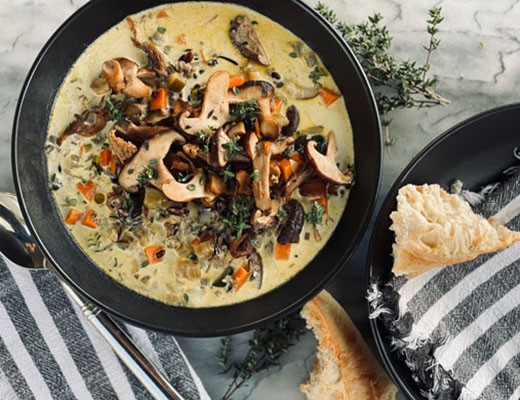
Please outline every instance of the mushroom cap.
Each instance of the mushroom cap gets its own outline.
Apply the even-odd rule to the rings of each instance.
[[[326,155],[321,154],[316,148],[317,144],[316,142],[312,140],[307,142],[306,148],[306,152],[316,171],[321,177],[327,181],[336,185],[351,185],[354,181],[354,174],[352,170],[348,170],[345,174],[341,172],[335,162],[335,158],[337,147],[334,133],[332,131],[329,135],[327,151]]]
[[[102,70],[105,78],[108,84],[112,90],[116,93],[120,93],[123,89],[125,85],[124,78],[124,74],[120,64],[117,60],[113,59],[114,60],[109,60],[105,61],[102,65]]]
[[[204,199],[207,201],[211,201],[217,196],[210,191],[206,191],[205,186],[206,176],[200,169],[189,182],[183,183],[179,182],[172,177],[172,179],[163,183],[160,187],[161,190],[170,200],[178,202],[188,202],[197,199]]]

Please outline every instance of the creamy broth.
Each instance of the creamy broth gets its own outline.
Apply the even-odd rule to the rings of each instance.
[[[106,205],[108,193],[113,192],[114,177],[107,172],[108,166],[95,166],[99,153],[108,147],[106,137],[114,122],[109,122],[97,136],[86,137],[75,134],[68,137],[58,146],[56,140],[76,115],[101,103],[103,97],[95,94],[89,86],[100,73],[103,61],[124,56],[143,66],[147,64],[146,54],[134,45],[129,23],[123,20],[100,37],[86,49],[68,73],[56,97],[48,129],[47,153],[49,180],[59,212],[66,221],[72,208],[82,213],[82,220],[87,210],[93,210],[98,227],[92,228],[79,222],[66,224],[77,243],[97,266],[118,282],[143,295],[168,304],[192,307],[211,307],[240,302],[262,295],[292,278],[311,261],[331,236],[340,218],[348,198],[348,188],[341,187],[327,198],[327,214],[320,225],[305,223],[298,243],[292,244],[289,260],[275,260],[272,252],[277,232],[267,232],[257,237],[254,245],[263,260],[263,275],[261,288],[248,279],[238,290],[212,286],[228,266],[238,269],[245,261],[241,258],[213,261],[207,249],[194,249],[195,257],[184,257],[175,243],[167,242],[165,223],[171,220],[186,237],[192,238],[198,226],[214,223],[214,215],[198,202],[190,202],[182,215],[161,215],[159,207],[167,201],[153,188],[146,187],[148,205],[153,204],[137,229],[138,237],[123,246],[115,242],[110,209]],[[244,70],[253,69],[265,80],[275,85],[279,82],[268,74],[273,70],[280,73],[285,86],[276,88],[276,94],[288,100],[283,106],[283,113],[289,105],[295,105],[300,113],[299,131],[323,125],[323,134],[334,131],[337,143],[336,161],[342,171],[355,162],[349,117],[342,96],[327,107],[320,95],[310,99],[293,99],[287,92],[288,81],[312,85],[309,75],[313,70],[300,55],[294,53],[293,43],[302,41],[285,28],[253,10],[235,5],[206,2],[188,2],[161,6],[132,16],[139,36],[143,40],[155,36],[159,26],[162,33],[160,47],[171,61],[178,60],[189,47],[196,55],[195,77],[188,79],[182,93],[186,97],[195,83],[204,86],[213,72],[225,70],[231,75],[244,75]],[[232,44],[229,37],[230,22],[238,15],[247,15],[252,21],[272,64],[267,67],[246,59]],[[164,250],[159,262],[149,263],[143,249],[149,245],[163,246]],[[104,195],[88,200],[78,188],[78,182],[95,181],[95,193]],[[319,83],[334,92],[340,93],[332,78],[319,60],[320,69],[327,74],[319,77]],[[313,200],[302,196],[296,191],[293,196],[309,214]],[[213,58],[214,53],[238,61],[238,66],[221,58]],[[205,58],[217,59],[217,64],[212,66],[204,62],[201,49]],[[305,52],[313,51],[305,45]]]

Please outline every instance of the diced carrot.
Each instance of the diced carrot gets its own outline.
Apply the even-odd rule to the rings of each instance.
[[[324,196],[319,198],[314,201],[319,204],[324,208],[325,214],[329,215],[328,214],[328,201],[326,195]]]
[[[293,173],[293,168],[292,170],[291,162],[287,159],[282,159],[279,163],[278,165],[280,168],[282,174],[283,180],[288,181]]]
[[[81,218],[82,214],[80,211],[73,208],[71,208],[66,218],[65,217],[65,222],[68,224],[74,224],[78,222]]]
[[[161,260],[164,255],[164,250],[162,246],[158,245],[152,245],[154,246],[149,246],[144,249],[145,254],[147,258],[147,260],[149,264],[153,264],[161,261]]]
[[[275,247],[275,252],[274,256],[275,260],[288,260],[290,257],[291,247],[291,243],[283,244],[276,242]]]
[[[162,9],[162,10],[158,12],[157,17],[158,18],[165,18],[169,17],[169,16],[168,12],[164,9]]]
[[[109,169],[111,174],[115,174],[117,169],[117,161],[115,156],[113,154],[110,160],[110,162]]]
[[[304,163],[304,159],[302,155],[299,153],[295,153],[289,158],[292,160],[298,163],[302,164]]]
[[[100,157],[99,162],[100,166],[106,167],[107,166],[110,164],[111,156],[112,155],[110,150],[106,149],[100,152]]]
[[[168,94],[166,89],[164,88],[159,88],[156,92],[155,96],[151,99],[150,106],[150,110],[160,110],[166,107],[167,107],[168,101]]]
[[[245,268],[242,265],[234,274],[232,278],[234,283],[235,291],[238,291],[241,287],[246,281],[249,275],[249,271]]]
[[[338,94],[329,89],[322,87],[319,89],[319,93],[326,105],[328,106],[335,102],[340,96],[340,94]]]
[[[76,186],[89,201],[93,199],[96,192],[95,190],[97,185],[92,181],[89,181],[84,184],[82,182],[78,182]]]
[[[231,89],[238,86],[242,85],[245,81],[245,80],[242,76],[236,75],[231,75],[230,78],[229,82],[228,89]]]
[[[94,229],[98,227],[97,222],[95,218],[95,212],[93,209],[89,209],[86,213],[82,222],[82,224],[86,226]]]
[[[178,34],[177,41],[180,44],[186,44],[187,40],[186,42],[186,34],[183,33],[179,35]]]
[[[203,242],[198,238],[194,238],[196,239],[193,239],[191,244],[192,244],[193,247],[195,247],[201,244]]]
[[[280,98],[277,97],[273,99],[273,105],[272,103],[271,113],[274,114],[280,114],[281,112],[283,102],[284,101]]]

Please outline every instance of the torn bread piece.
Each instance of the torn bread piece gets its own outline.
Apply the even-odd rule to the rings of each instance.
[[[393,223],[390,228],[395,234],[395,242],[393,246],[393,252],[394,262],[392,272],[396,275],[406,275],[410,278],[432,268],[469,261],[484,253],[494,252],[505,248],[520,240],[520,233],[511,231],[504,226],[497,223],[491,218],[487,219],[474,213],[469,204],[458,196],[448,193],[436,184],[418,186],[409,184],[399,190],[397,198],[397,210],[390,215]]]
[[[386,373],[378,363],[355,326],[344,310],[327,291],[323,291],[305,305],[301,312],[302,317],[306,319],[308,327],[312,329],[318,341],[317,357],[309,380],[301,385],[300,389],[306,396],[308,400],[388,400],[395,399],[397,389]]]

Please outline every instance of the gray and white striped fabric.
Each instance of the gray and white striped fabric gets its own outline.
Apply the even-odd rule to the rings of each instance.
[[[413,279],[394,278],[388,283],[373,283],[368,295],[372,309],[371,318],[381,318],[388,331],[393,348],[401,353],[425,397],[429,399],[459,399],[520,400],[520,242],[495,254],[483,255],[473,261],[428,271]],[[474,209],[486,217],[492,216],[512,229],[520,232],[520,174],[516,168],[513,176],[497,187]]]
[[[21,399],[77,399],[81,400],[114,399],[151,399],[144,388],[119,360],[95,329],[89,323],[76,305],[71,302],[54,276],[47,271],[28,271],[12,265],[7,265],[0,257],[0,400]],[[209,399],[207,392],[173,336],[145,330],[127,325],[126,328],[137,344],[169,378],[173,385],[186,400]]]

